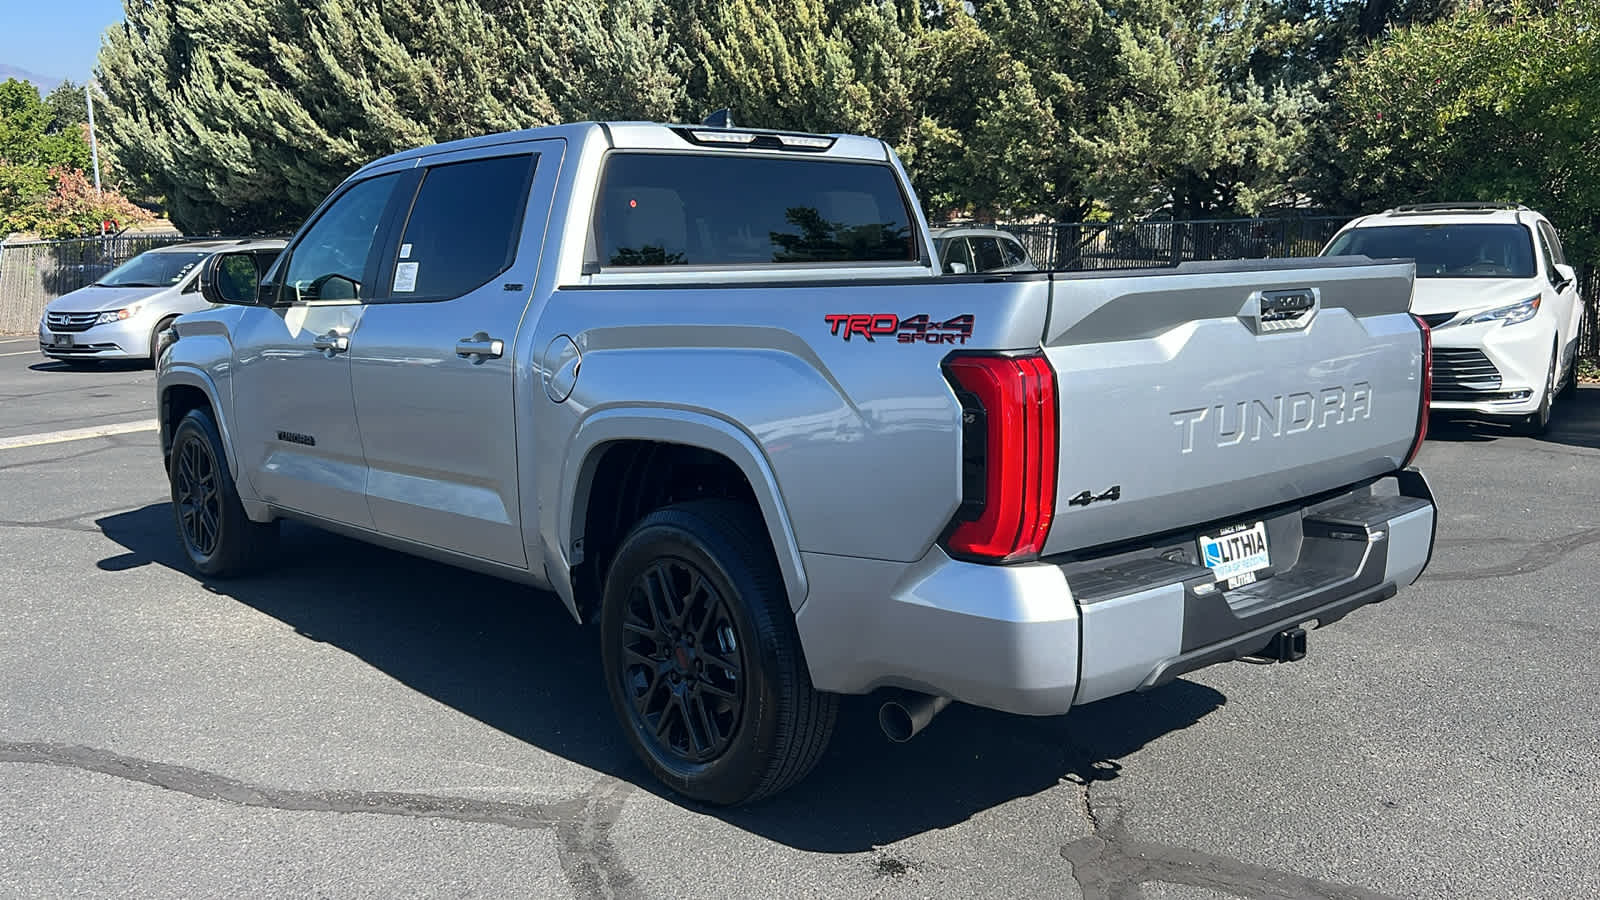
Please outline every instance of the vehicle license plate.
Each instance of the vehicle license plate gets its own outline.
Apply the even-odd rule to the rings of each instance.
[[[52,346],[60,348],[69,348],[73,346],[73,337],[69,334],[52,334]]]
[[[1201,559],[1204,565],[1211,569],[1219,582],[1224,582],[1227,589],[1255,582],[1255,573],[1271,564],[1264,521],[1249,526],[1241,525],[1225,530],[1216,537],[1200,536],[1198,542]]]

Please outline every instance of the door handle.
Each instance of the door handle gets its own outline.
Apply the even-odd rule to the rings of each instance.
[[[498,359],[503,355],[504,347],[504,340],[491,338],[484,332],[479,331],[470,337],[460,339],[457,343],[455,350],[458,357],[469,359],[475,364],[479,364],[488,359]]]
[[[315,337],[312,342],[312,347],[317,350],[322,351],[328,358],[332,358],[334,355],[348,351],[349,343],[349,337],[336,331],[329,331],[328,333]]]

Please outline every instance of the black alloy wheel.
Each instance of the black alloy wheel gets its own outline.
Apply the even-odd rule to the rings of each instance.
[[[800,781],[815,766],[829,740],[837,713],[837,696],[816,690],[810,678],[788,594],[759,509],[736,500],[702,499],[670,505],[645,515],[622,540],[606,568],[599,620],[604,677],[612,709],[633,752],[657,778],[674,791],[696,801],[722,806],[743,804],[778,792]]]
[[[628,592],[624,623],[622,686],[630,701],[635,725],[662,751],[687,764],[703,764],[724,754],[739,727],[744,697],[742,645],[727,600],[691,561],[673,558],[658,559],[635,579]]]
[[[220,434],[207,409],[195,409],[186,413],[174,429],[168,464],[172,508],[178,536],[193,567],[204,576],[225,577],[249,572],[265,562],[277,545],[278,531],[277,521],[258,523],[248,519],[229,468]]]
[[[222,514],[217,462],[202,435],[190,433],[174,451],[172,478],[173,498],[181,536],[191,554],[208,558],[215,554],[220,536]]]

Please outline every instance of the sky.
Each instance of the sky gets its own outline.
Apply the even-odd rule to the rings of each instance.
[[[122,0],[0,0],[0,64],[22,69],[52,81],[67,78],[80,82],[87,80],[94,66],[102,34],[107,27],[123,19]]]

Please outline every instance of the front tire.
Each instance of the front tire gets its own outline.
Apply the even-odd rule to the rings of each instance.
[[[246,516],[226,460],[220,433],[207,410],[197,409],[187,413],[175,429],[169,462],[169,479],[175,526],[181,543],[193,567],[203,576],[226,577],[247,573],[260,566],[276,547],[278,533],[277,522],[255,523]]]
[[[1556,375],[1559,358],[1559,345],[1553,347],[1544,388],[1538,410],[1527,415],[1517,429],[1523,435],[1535,437],[1544,435],[1548,430],[1552,416],[1552,410],[1555,397]]]
[[[682,795],[719,807],[749,802],[778,792],[801,780],[814,767],[829,739],[837,714],[837,696],[815,690],[809,677],[788,598],[760,516],[742,503],[703,499],[667,507],[645,516],[623,541],[607,573],[600,621],[604,670],[611,703],[632,749],[657,778]]]
[[[174,323],[178,316],[169,316],[158,322],[151,334],[149,345],[149,361],[152,369],[157,368],[159,364],[160,352],[164,349],[161,343],[161,334]]]

